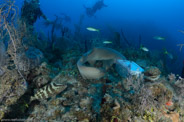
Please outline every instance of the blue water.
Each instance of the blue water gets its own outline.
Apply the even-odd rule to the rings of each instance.
[[[0,119],[23,118],[27,120],[31,118],[45,121],[49,120],[62,121],[101,121],[99,120],[118,121],[132,119],[133,121],[138,119],[153,121],[157,119],[164,121],[164,117],[171,116],[175,117],[179,116],[180,120],[184,120],[182,110],[184,107],[182,102],[184,97],[184,54],[184,46],[181,50],[178,44],[184,44],[184,0],[0,0],[0,5],[0,16],[0,37],[0,59],[0,86],[2,86],[0,100],[0,111],[2,115]],[[10,1],[15,1],[16,6],[9,4]],[[100,46],[104,48],[93,48]],[[137,75],[143,72],[144,75]],[[175,74],[167,75],[171,72]],[[33,3],[39,1],[39,4]],[[182,78],[178,77],[183,74]],[[157,117],[162,115],[163,118]],[[128,62],[127,66],[125,62]],[[136,77],[132,76],[136,74]]]
[[[171,71],[180,74],[184,57],[183,55],[184,49],[180,51],[178,46],[175,45],[184,43],[184,34],[177,30],[184,30],[184,18],[183,13],[184,9],[183,4],[184,6],[184,0],[104,0],[104,4],[108,7],[104,7],[96,12],[93,17],[88,17],[85,10],[84,6],[88,7],[92,7],[98,0],[40,0],[40,6],[43,13],[47,16],[49,20],[55,20],[55,15],[59,15],[63,12],[71,18],[71,23],[65,23],[71,30],[73,33],[75,30],[74,25],[78,23],[81,15],[85,15],[82,27],[82,33],[88,35],[89,33],[85,28],[89,26],[99,28],[101,32],[101,36],[105,38],[111,38],[111,33],[110,28],[118,32],[122,29],[127,38],[134,44],[138,44],[139,36],[140,34],[142,39],[142,44],[148,48],[150,52],[155,50],[159,51],[163,51],[163,48],[166,48],[168,52],[172,53],[174,57],[177,57],[177,61],[174,63],[169,63],[171,62],[169,58],[167,60],[168,64],[170,65]],[[35,23],[36,31],[42,31],[46,33],[51,28],[46,28],[43,24],[43,18],[41,18]],[[165,40],[156,40],[152,38],[155,36],[160,36],[165,38]],[[24,1],[18,1],[17,4],[21,5]]]

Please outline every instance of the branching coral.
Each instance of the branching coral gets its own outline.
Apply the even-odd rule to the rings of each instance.
[[[15,67],[24,81],[26,81],[26,80],[20,70],[22,70],[20,64],[26,65],[30,68],[32,64],[29,64],[31,63],[35,64],[35,60],[25,53],[29,53],[30,52],[25,42],[25,36],[26,38],[26,39],[31,36],[28,33],[28,29],[29,29],[24,22],[22,22],[19,18],[18,11],[18,7],[14,4],[15,2],[15,0],[4,0],[2,5],[0,9],[0,12],[1,28],[3,28],[0,33],[2,36],[4,40],[8,42],[8,45],[7,52],[9,56],[8,60],[11,62],[13,61]],[[30,63],[21,63],[26,61],[28,62]],[[40,58],[36,57],[36,59],[40,60]],[[26,56],[26,60],[24,60],[25,58]],[[36,62],[41,62],[39,61],[38,61]],[[38,54],[40,54],[39,52]],[[29,71],[29,68],[28,69]]]
[[[174,73],[173,75],[172,73],[168,75],[168,78],[169,82],[174,89],[175,92],[177,96],[177,98],[180,102],[183,101],[184,97],[184,79],[180,77],[176,77]]]
[[[153,108],[156,110],[156,109],[160,109],[160,108],[163,104],[164,106],[166,102],[172,99],[172,92],[168,89],[162,84],[161,83],[157,83],[157,84],[150,85],[146,85],[141,88],[139,92],[135,95],[132,102],[137,105],[135,106],[138,107],[134,110],[139,111],[139,113],[144,114],[145,111],[150,111],[152,107]]]
[[[123,82],[123,85],[126,90],[131,90],[138,91],[141,87],[143,83],[144,79],[144,75],[142,73],[140,76],[136,78],[137,77],[130,76],[126,78]]]
[[[179,100],[179,101],[183,101],[184,97],[184,79],[180,77],[178,77],[180,78],[176,80],[173,85],[174,85],[175,90],[177,94],[177,96]]]

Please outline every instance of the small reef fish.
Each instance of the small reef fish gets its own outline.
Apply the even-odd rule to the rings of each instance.
[[[165,52],[164,50],[164,54],[165,54],[171,59],[173,59],[173,55],[166,50]]]
[[[143,47],[140,49],[146,52],[150,51],[149,50],[148,48],[144,47]]]
[[[51,83],[39,89],[34,95],[35,96],[32,96],[30,101],[37,100],[35,99],[42,101],[40,100],[44,100],[48,98],[58,94],[63,91],[67,88],[67,85],[60,84],[52,82]]]
[[[99,29],[97,29],[92,27],[88,27],[86,28],[88,31],[99,32]]]
[[[180,32],[184,34],[184,31],[182,30],[177,30]]]
[[[165,40],[165,38],[163,37],[157,36],[152,37],[157,40]]]
[[[103,41],[104,44],[112,44],[112,41]]]
[[[149,49],[141,45],[140,49],[146,52],[150,51],[149,50]]]

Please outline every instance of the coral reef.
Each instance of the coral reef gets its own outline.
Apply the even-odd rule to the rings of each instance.
[[[184,120],[184,79],[173,74],[167,75],[167,70],[165,66],[164,60],[160,59],[160,54],[145,52],[132,46],[122,31],[122,35],[129,48],[125,49],[121,49],[120,40],[120,33],[115,31],[113,41],[115,44],[108,47],[112,47],[118,51],[105,47],[99,47],[89,50],[91,48],[101,44],[102,38],[98,37],[87,39],[83,39],[81,32],[82,23],[84,16],[81,16],[79,23],[76,27],[76,31],[74,37],[67,27],[61,24],[58,17],[53,21],[47,21],[48,26],[52,24],[51,35],[48,39],[39,37],[37,33],[32,30],[35,30],[19,18],[16,7],[13,0],[7,0],[0,8],[0,41],[0,69],[0,120],[20,118],[24,121],[57,121],[72,122],[70,121],[93,122],[99,121],[108,122],[142,122],[146,121],[153,122],[169,121],[178,122]],[[140,67],[144,69],[144,73],[140,72],[139,76],[129,75],[121,77],[116,70],[115,64],[117,59],[125,59],[125,55],[127,60],[136,62]],[[60,30],[60,36],[55,36],[56,30]],[[86,40],[84,45],[81,44],[82,40]],[[141,45],[141,36],[139,36],[139,42]],[[87,52],[84,55],[84,50]],[[4,45],[5,41],[7,45]]]
[[[51,65],[48,65],[45,61],[38,66],[30,71],[31,73],[27,75],[28,79],[28,82],[33,89],[37,88],[38,89],[34,97],[31,98],[30,104],[28,108],[26,107],[27,112],[26,121],[71,121],[139,121],[163,121],[182,120],[182,116],[184,112],[182,108],[184,104],[177,102],[176,95],[180,92],[175,89],[171,89],[167,84],[174,84],[170,87],[178,87],[183,85],[177,85],[183,83],[181,78],[177,79],[178,78],[174,75],[169,76],[169,79],[165,78],[160,78],[155,82],[146,82],[143,74],[138,77],[131,76],[124,78],[119,77],[115,71],[113,65],[109,70],[108,75],[103,78],[99,80],[91,80],[89,82],[81,77],[76,65],[75,65],[77,61],[80,56],[80,52],[75,51],[71,51],[63,55],[64,60],[61,61],[62,65],[59,70]],[[155,67],[150,67],[146,71],[149,76],[157,76],[162,73]],[[57,88],[62,88],[57,92],[50,92],[54,84],[52,83],[62,84]],[[3,111],[2,116],[12,110],[6,109],[3,105],[2,108]],[[172,100],[173,105],[167,104]],[[41,99],[40,99],[42,95],[46,95]],[[41,102],[36,103],[36,99]],[[184,99],[181,96],[180,99]],[[178,117],[178,112],[180,114]]]
[[[43,59],[43,55],[41,51],[33,47],[30,47],[27,51],[18,53],[15,55],[17,55],[15,61],[16,66],[17,64],[18,69],[24,71],[28,71],[33,69],[40,65]]]
[[[1,118],[0,118],[1,120],[4,116],[4,114],[10,111],[10,107],[8,107],[16,103],[19,98],[23,95],[24,95],[27,89],[27,87],[28,87],[26,82],[22,78],[16,70],[10,71],[11,70],[6,70],[6,71],[0,78],[0,82],[1,80],[0,84],[1,88],[0,89],[0,98]]]

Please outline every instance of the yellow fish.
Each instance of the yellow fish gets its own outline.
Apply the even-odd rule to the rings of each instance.
[[[88,27],[86,28],[88,31],[99,32],[99,29],[97,29],[92,27]]]

